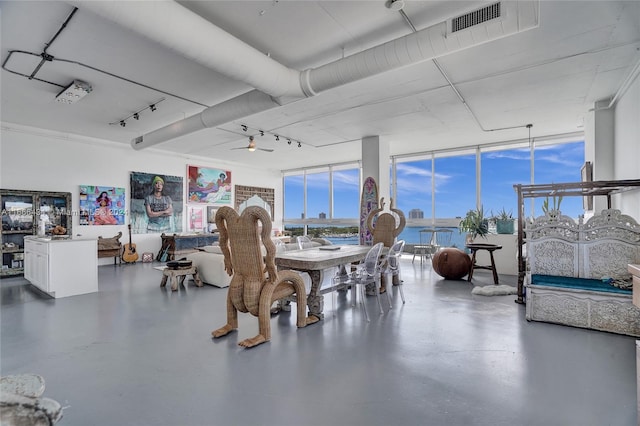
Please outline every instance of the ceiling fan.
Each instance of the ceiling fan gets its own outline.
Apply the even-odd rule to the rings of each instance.
[[[253,136],[249,136],[249,142],[248,146],[239,148],[231,148],[234,150],[241,149],[245,149],[251,152],[255,151],[256,149],[259,150],[267,152],[271,152],[275,151],[272,149],[268,149],[256,147],[256,144]]]

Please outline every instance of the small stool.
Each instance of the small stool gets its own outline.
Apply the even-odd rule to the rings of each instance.
[[[163,271],[163,277],[160,286],[163,287],[166,285],[168,277],[171,279],[171,291],[177,291],[179,283],[182,286],[187,275],[192,275],[195,282],[198,287],[202,287],[203,285],[198,273],[196,266],[189,266],[191,267],[173,269],[169,268],[165,268]]]
[[[468,276],[468,281],[471,281],[473,276],[473,271],[476,269],[482,269],[491,270],[493,273],[494,284],[498,285],[499,280],[495,265],[493,253],[496,250],[502,249],[502,246],[493,244],[477,243],[470,243],[466,244],[466,248],[470,249],[472,253],[471,264]],[[489,252],[491,263],[491,265],[486,266],[476,265],[476,252],[479,250],[486,250]]]

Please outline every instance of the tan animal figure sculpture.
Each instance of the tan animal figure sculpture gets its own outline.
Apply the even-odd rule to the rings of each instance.
[[[401,210],[394,208],[393,198],[390,199],[390,211],[396,214],[399,218],[399,222],[396,227],[396,218],[392,213],[388,212],[378,214],[384,210],[385,203],[384,198],[380,198],[379,209],[372,210],[367,218],[366,227],[373,236],[372,246],[381,241],[385,247],[390,248],[395,242],[397,237],[403,230],[406,224],[405,216]],[[386,291],[386,279],[383,275],[380,290],[382,292]],[[375,225],[373,225],[373,219],[378,215]],[[393,280],[397,279],[396,275]]]
[[[379,208],[371,211],[367,219],[366,225],[368,230],[373,236],[372,246],[381,241],[385,247],[390,248],[395,242],[396,237],[402,232],[406,224],[405,216],[401,210],[394,208],[393,200],[391,197],[390,207],[390,211],[396,214],[399,218],[399,223],[396,227],[396,218],[389,212],[378,215],[385,207],[384,198],[381,198]],[[378,216],[374,227],[373,220],[377,214]]]
[[[249,348],[270,340],[270,309],[273,302],[288,296],[295,294],[297,307],[297,327],[304,327],[314,319],[306,319],[306,292],[303,280],[295,271],[277,271],[275,264],[275,245],[271,239],[271,220],[266,210],[256,206],[247,207],[240,216],[233,208],[224,206],[218,210],[215,219],[220,235],[220,246],[224,256],[225,270],[232,277],[227,296],[227,324],[211,333],[214,339],[225,335],[238,328],[238,311],[251,313],[259,318],[259,334],[254,337],[243,340],[238,345]],[[264,257],[261,249],[262,244],[267,252]]]

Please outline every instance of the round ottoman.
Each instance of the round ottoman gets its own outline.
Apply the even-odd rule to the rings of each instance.
[[[432,260],[432,267],[435,272],[446,279],[461,279],[469,273],[471,266],[471,259],[466,253],[456,248],[445,248],[436,252]]]

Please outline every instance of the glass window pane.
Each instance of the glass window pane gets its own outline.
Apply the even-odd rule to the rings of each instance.
[[[481,197],[485,215],[496,215],[503,209],[512,214],[515,219],[518,215],[517,194],[513,188],[513,184],[530,184],[530,148],[507,149],[481,153]]]
[[[397,208],[403,211],[407,219],[427,219],[431,218],[432,188],[432,159],[424,160],[396,163],[396,182],[397,196],[394,201]]]
[[[467,211],[476,208],[476,155],[464,155],[436,158],[435,161],[435,185],[436,189],[435,200],[435,210],[437,219],[464,217]]]
[[[535,148],[534,161],[534,179],[536,184],[574,182],[581,182],[581,168],[584,164],[585,159],[584,152],[584,141],[570,143],[540,146]],[[560,209],[563,214],[571,217],[576,218],[580,215],[584,214],[582,197],[577,196],[573,197],[565,197],[561,200]],[[537,198],[534,203],[535,207],[535,216],[543,215],[542,206],[545,198]],[[525,203],[525,211],[529,214],[530,206],[528,202]],[[553,206],[553,199],[549,199],[549,204]]]
[[[323,172],[321,173],[310,173],[306,175],[307,195],[307,213],[306,218],[320,218],[324,215],[329,218],[329,172]]]
[[[303,175],[284,176],[284,217],[287,219],[299,219],[303,217],[304,208],[303,204],[304,200],[303,193],[304,195],[303,179]]]
[[[334,210],[332,218],[359,218],[360,195],[359,180],[359,168],[341,170],[332,172],[333,180],[333,208]]]

